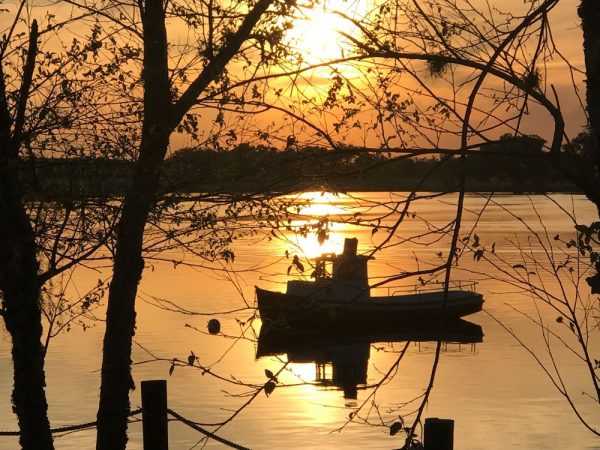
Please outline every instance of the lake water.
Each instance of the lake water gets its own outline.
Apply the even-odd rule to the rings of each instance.
[[[286,354],[256,358],[256,338],[260,325],[250,309],[225,314],[244,307],[244,299],[254,305],[254,285],[283,290],[290,261],[284,254],[297,254],[296,241],[310,257],[324,251],[340,251],[344,237],[358,236],[360,253],[369,251],[386,237],[385,225],[392,225],[398,214],[389,214],[374,232],[372,227],[333,223],[330,239],[320,248],[313,237],[288,241],[263,239],[236,242],[235,275],[158,261],[145,271],[139,294],[134,374],[137,386],[144,379],[168,378],[169,406],[187,418],[207,425],[225,420],[255,392],[252,386],[266,383],[265,368],[276,374],[286,363]],[[518,287],[494,279],[502,273],[466,252],[453,278],[479,280],[478,289],[485,297],[484,311],[466,318],[484,328],[483,342],[475,344],[450,342],[443,345],[433,391],[423,416],[454,419],[455,449],[600,449],[600,442],[576,420],[573,412],[528,352],[504,328],[510,329],[537,352],[543,362],[548,362],[540,329],[521,313],[544,318],[551,330],[572,344],[567,328],[555,321],[556,314],[542,305],[538,308],[529,295],[518,292]],[[434,342],[412,342],[392,374],[375,392],[372,386],[380,382],[397,360],[405,342],[335,346],[339,359],[364,361],[368,354],[366,386],[359,385],[356,399],[345,399],[341,389],[316,382],[315,363],[289,363],[278,377],[279,384],[268,398],[262,391],[239,415],[217,432],[221,436],[253,449],[390,449],[402,447],[404,439],[390,436],[388,426],[402,415],[408,423],[428,382],[436,346]],[[580,223],[588,223],[597,217],[594,207],[581,196],[555,195],[549,197],[497,196],[480,217],[476,214],[486,203],[485,197],[469,194],[463,226],[466,235],[475,224],[480,243],[489,253],[494,243],[495,258],[505,258],[508,267],[527,262],[530,254],[543,259],[544,251],[533,233],[546,232],[552,245],[555,234],[565,239],[573,234],[572,223],[557,205],[576,214]],[[53,427],[94,420],[97,406],[103,323],[84,332],[77,328],[52,340],[47,358],[48,397]],[[370,262],[370,276],[377,281],[401,271],[431,267],[447,254],[448,237],[407,239],[428,229],[441,229],[454,214],[455,195],[416,202],[409,210],[416,213],[398,227],[393,240]],[[348,196],[314,195],[310,215],[375,218],[386,211],[380,203],[401,200],[402,194],[373,193]],[[577,360],[552,337],[550,341],[565,382],[583,413],[598,427],[600,407],[581,392],[591,392],[591,386]],[[11,411],[12,372],[9,340],[4,329],[0,329],[0,430],[16,430],[16,420]],[[200,442],[202,436],[178,422],[170,422],[170,449],[227,448],[215,441]],[[94,430],[57,436],[56,449],[94,449]],[[107,272],[80,269],[75,275],[73,289],[83,293]],[[208,316],[165,311],[156,307],[152,298],[165,299],[191,311],[216,314]],[[172,358],[186,361],[192,350],[209,373],[179,364],[169,376]],[[557,282],[540,267],[528,275],[553,290]],[[140,423],[131,424],[129,449],[142,449]],[[212,317],[220,319],[223,333],[214,337],[206,332],[206,323]],[[0,450],[17,448],[16,438],[0,437]],[[139,388],[131,394],[133,408],[140,406]],[[173,253],[167,257],[196,262],[192,256]],[[598,328],[592,350],[598,354]],[[324,366],[326,379],[332,367]],[[353,421],[347,419],[360,408]]]

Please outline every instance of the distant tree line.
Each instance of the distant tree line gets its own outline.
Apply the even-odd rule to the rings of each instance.
[[[460,169],[459,159],[452,156],[444,157],[402,158],[392,153],[352,147],[335,150],[318,147],[308,147],[279,150],[269,147],[241,144],[230,150],[198,149],[187,148],[176,152],[165,161],[162,192],[286,192],[304,190],[370,191],[452,191],[458,184]],[[471,191],[495,191],[519,193],[572,192],[578,190],[557,171],[543,154],[544,140],[537,136],[512,137],[506,134],[498,141],[474,150],[467,157],[467,189]],[[28,193],[34,198],[39,195],[58,197],[107,197],[123,195],[132,172],[133,161],[96,158],[62,159],[57,158],[23,162],[22,175],[28,187]],[[582,133],[569,144],[569,150],[584,155],[589,137],[588,133]]]

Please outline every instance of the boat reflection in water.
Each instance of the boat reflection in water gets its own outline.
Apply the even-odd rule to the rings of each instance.
[[[268,325],[262,325],[259,335],[256,358],[286,354],[288,363],[315,363],[316,383],[328,387],[333,386],[343,390],[345,399],[356,399],[358,386],[367,384],[367,375],[371,344],[376,343],[387,343],[407,341],[416,342],[435,342],[439,341],[451,343],[472,344],[482,342],[483,332],[479,325],[460,319],[452,319],[439,324],[405,325],[394,330],[370,331],[366,332],[356,328],[342,332],[333,329],[328,332],[284,332]]]

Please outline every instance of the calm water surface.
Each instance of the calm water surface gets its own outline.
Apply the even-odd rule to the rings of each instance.
[[[265,369],[277,372],[286,363],[286,354],[256,359],[256,336],[261,322],[251,320],[251,309],[227,315],[219,313],[245,306],[241,294],[253,306],[255,285],[283,290],[289,261],[284,258],[285,251],[298,253],[292,242],[266,240],[237,242],[235,269],[261,269],[239,273],[234,278],[235,284],[222,272],[213,272],[154,261],[152,270],[146,270],[141,286],[133,372],[135,380],[168,378],[169,406],[192,420],[207,424],[223,421],[248,400],[254,389],[237,383],[265,384]],[[484,329],[483,343],[474,344],[444,343],[434,389],[424,416],[455,419],[455,448],[463,450],[488,449],[600,449],[600,441],[585,430],[533,359],[497,322],[517,333],[532,349],[544,350],[539,328],[517,311],[537,315],[533,300],[505,284],[489,279],[493,268],[465,253],[455,277],[481,280],[477,289],[485,295],[485,311],[467,318]],[[231,422],[218,431],[220,435],[253,449],[390,449],[402,447],[404,440],[391,436],[382,422],[391,423],[401,415],[409,419],[418,403],[411,401],[423,393],[428,381],[436,345],[432,342],[411,343],[393,374],[374,394],[371,386],[379,382],[395,362],[406,343],[385,343],[340,348],[349,359],[368,351],[367,387],[359,386],[357,399],[345,399],[341,389],[317,385],[315,363],[292,363],[279,375],[280,384],[268,398],[263,392]],[[572,224],[556,204],[575,214],[582,224],[595,219],[595,208],[580,196],[556,195],[547,197],[507,196],[494,198],[502,207],[490,203],[481,218],[471,212],[481,211],[486,199],[476,195],[468,198],[464,225],[465,235],[477,221],[476,232],[482,244],[513,264],[521,263],[522,255],[508,239],[541,256],[542,248],[531,239],[532,231],[567,237],[572,233]],[[85,331],[76,329],[53,340],[47,357],[48,396],[53,427],[93,420],[97,405],[103,323]],[[455,197],[417,202],[411,209],[416,215],[398,228],[397,236],[369,267],[374,280],[408,269],[428,267],[439,262],[438,252],[444,252],[449,238],[402,241],[411,235],[442,226],[453,216]],[[360,240],[359,251],[369,251],[385,237],[385,230],[334,224],[331,237],[323,249],[312,239],[298,241],[309,257],[324,251],[340,251],[344,237],[355,236]],[[0,330],[0,429],[17,428],[10,404],[12,382],[9,341],[4,329]],[[559,350],[557,357],[576,400],[591,418],[599,411],[581,392],[591,389],[572,356]],[[353,215],[357,204],[354,197],[316,196],[310,214]],[[208,317],[164,311],[153,306],[152,297],[166,299],[193,312],[217,312],[225,336],[212,336],[205,333]],[[179,423],[170,422],[170,449],[192,449],[202,436]],[[85,431],[56,438],[57,449],[94,449],[94,433]],[[380,194],[362,194],[362,217],[374,217],[385,210],[377,202],[401,197]],[[191,350],[219,379],[192,367],[178,366],[169,377],[170,359],[186,360]],[[82,293],[106,273],[80,269],[73,288]],[[130,449],[142,449],[140,423],[130,426]],[[16,439],[0,438],[0,449],[16,449]],[[551,314],[542,309],[540,314],[561,333]],[[140,406],[139,388],[132,393],[132,407]],[[356,420],[350,423],[348,415],[362,405]],[[203,448],[226,448],[212,440]],[[554,280],[544,275],[541,279],[550,287]],[[397,215],[384,220],[381,225],[392,224]],[[516,217],[531,225],[530,231]]]

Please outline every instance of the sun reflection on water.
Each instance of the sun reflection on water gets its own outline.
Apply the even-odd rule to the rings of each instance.
[[[308,206],[302,208],[298,217],[291,222],[293,229],[297,230],[304,226],[310,230],[306,233],[289,234],[288,239],[301,253],[304,257],[311,259],[326,253],[341,253],[344,245],[344,240],[349,230],[343,219],[352,213],[342,207],[340,200],[340,195],[327,192],[305,192],[299,196],[297,200],[309,202]],[[319,237],[317,225],[320,221],[326,223],[326,238]]]
[[[334,223],[331,227],[331,231],[328,239],[321,243],[315,234],[311,234],[304,236],[298,236],[294,238],[294,242],[306,258],[312,259],[325,253],[341,253],[343,249],[344,235],[336,233],[336,229],[340,227]]]
[[[314,363],[294,363],[290,365],[290,371],[298,378],[304,382],[311,383],[316,380],[316,369]]]

